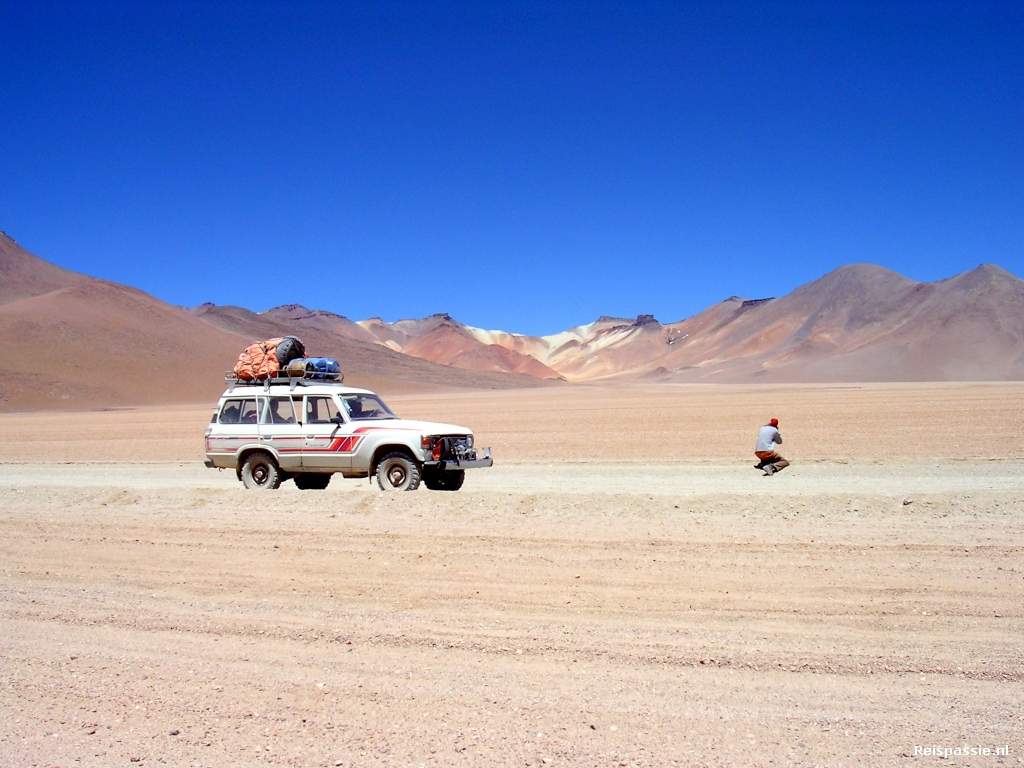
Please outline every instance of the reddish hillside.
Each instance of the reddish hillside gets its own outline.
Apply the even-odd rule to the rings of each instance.
[[[358,325],[372,335],[376,341],[394,350],[399,351],[412,340],[408,333],[399,329],[377,317],[358,322]]]
[[[1021,355],[1024,350],[1024,282],[997,267],[985,265],[965,274],[935,283],[916,283],[879,266],[851,264],[776,300],[755,305],[718,323],[707,323],[701,315],[673,326],[679,333],[688,335],[659,364],[690,380],[743,380],[752,376],[776,381],[1017,379],[1024,377]]]
[[[266,311],[264,315],[277,318],[286,318],[293,326],[323,330],[353,339],[369,341],[405,355],[468,371],[519,374],[538,379],[561,379],[560,374],[523,351],[523,346],[529,346],[531,337],[482,331],[462,325],[445,313],[440,313],[418,320],[400,320],[390,324],[377,317],[355,323],[339,315],[319,310],[313,311],[294,305]],[[544,343],[534,338],[534,349],[544,349]]]
[[[364,386],[384,393],[467,388],[490,389],[540,385],[539,379],[530,376],[495,374],[480,368],[470,372],[399,353],[383,345],[359,340],[326,329],[341,325],[334,322],[323,323],[319,320],[310,322],[306,314],[300,312],[300,322],[288,319],[289,312],[278,311],[257,313],[238,307],[221,307],[205,303],[189,311],[196,317],[216,328],[243,335],[252,341],[286,335],[295,335],[302,339],[309,355],[336,358],[341,364],[348,382],[356,386]]]
[[[816,361],[806,367],[807,376],[816,379],[844,376],[851,379],[904,380],[1003,380],[1024,378],[1024,282],[997,266],[986,264],[966,273],[939,282],[917,284],[903,298],[901,310],[884,325],[876,325],[869,344],[863,343],[829,360]]]
[[[336,336],[342,336],[371,343],[376,343],[377,339],[374,335],[355,322],[343,316],[323,310],[310,310],[300,305],[291,304],[273,308],[260,313],[263,316],[284,322],[293,327],[312,330]]]
[[[442,364],[467,370],[526,374],[541,379],[559,379],[560,375],[534,358],[495,344],[483,344],[458,324],[451,322],[441,322],[402,349],[405,354]]]
[[[888,269],[868,264],[847,265],[778,299],[727,299],[684,321],[663,325],[647,314],[633,320],[609,317],[550,336],[534,337],[464,326],[445,314],[387,324],[378,318],[356,324],[380,343],[404,353],[454,366],[482,370],[508,370],[544,377],[556,374],[573,381],[624,378],[691,381],[770,381],[1009,379],[1024,378],[1021,358],[1022,280],[991,264],[948,280],[919,284]]]
[[[81,409],[149,404],[212,403],[223,389],[223,373],[233,367],[239,353],[252,341],[290,334],[300,335],[313,353],[338,358],[346,372],[346,381],[386,392],[512,387],[539,384],[533,377],[467,372],[402,355],[374,343],[346,338],[331,332],[332,318],[313,317],[298,326],[288,311],[263,316],[241,308],[205,305],[190,311],[169,305],[139,290],[63,270],[27,253],[9,238],[0,235],[0,334],[13,342],[0,358],[0,409],[9,410],[56,408]]]
[[[653,362],[662,358],[670,348],[670,333],[651,316],[647,315],[633,320],[602,318],[587,328],[586,334],[566,341],[558,340],[556,349],[548,357],[550,365],[571,380],[586,380],[613,377],[639,370],[648,370]]]
[[[223,373],[246,342],[245,338],[211,328],[183,311],[134,289],[99,280],[90,281],[0,306],[0,335],[20,342],[10,347],[0,362],[0,395],[3,409],[67,408],[72,409],[170,403],[212,403],[223,388]]]
[[[838,352],[843,344],[869,338],[871,327],[885,326],[894,309],[901,305],[901,297],[916,284],[894,272],[872,265],[850,265],[841,268],[778,299],[753,303],[731,300],[672,326],[681,338],[660,364],[670,369],[686,369],[692,374],[717,376],[735,369],[747,375]]]
[[[27,252],[5,233],[0,232],[0,304],[40,295],[88,281],[89,277],[60,268]]]
[[[3,409],[112,407],[143,404],[211,402],[222,389],[223,375],[250,341],[291,334],[302,338],[310,355],[338,358],[349,382],[386,392],[535,386],[560,376],[573,380],[629,378],[656,381],[775,381],[1024,380],[1024,281],[991,264],[936,283],[918,283],[876,265],[847,265],[780,298],[750,301],[733,297],[681,322],[663,325],[647,314],[632,320],[606,317],[552,336],[534,337],[462,326],[446,314],[389,323],[376,319],[356,323],[334,313],[287,305],[263,312],[205,304],[190,310],[173,307],[141,291],[63,270],[28,253],[0,233],[0,333],[13,342],[0,360],[0,405]]]

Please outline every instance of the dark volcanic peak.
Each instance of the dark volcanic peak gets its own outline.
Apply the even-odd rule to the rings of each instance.
[[[661,325],[652,314],[639,314],[633,326],[640,327],[650,325]]]
[[[347,320],[345,316],[327,310],[317,309],[309,309],[299,304],[288,304],[272,308],[258,314],[282,317],[294,320],[298,320],[312,318],[327,318]]]
[[[293,303],[276,306],[259,313],[260,314],[269,314],[273,313],[280,314],[287,314],[298,313],[305,314],[310,313],[311,310],[300,304]]]
[[[403,318],[390,323],[385,322],[385,324],[396,328],[429,330],[439,325],[462,325],[458,321],[453,318],[446,312],[441,312],[432,314],[423,318]]]
[[[751,307],[773,301],[776,297],[769,297],[765,298],[756,299],[748,300],[742,300],[741,307]]]

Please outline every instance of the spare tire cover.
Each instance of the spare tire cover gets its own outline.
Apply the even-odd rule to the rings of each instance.
[[[283,369],[290,361],[305,357],[304,346],[300,339],[294,336],[286,336],[277,344],[276,355],[279,366]]]

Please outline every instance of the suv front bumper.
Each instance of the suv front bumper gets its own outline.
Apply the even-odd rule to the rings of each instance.
[[[444,471],[445,470],[451,471],[468,469],[489,467],[493,466],[493,459],[489,457],[480,459],[456,461],[455,460],[428,461],[424,463],[424,468],[432,468]]]

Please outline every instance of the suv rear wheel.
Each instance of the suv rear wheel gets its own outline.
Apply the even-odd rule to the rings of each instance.
[[[241,469],[241,478],[245,487],[249,489],[277,489],[282,481],[281,471],[271,455],[263,451],[257,451],[246,457]]]
[[[388,491],[413,491],[417,489],[420,483],[421,475],[420,467],[407,454],[399,452],[387,454],[378,464],[376,474],[378,484],[381,490]]]
[[[327,473],[302,473],[294,475],[294,482],[298,489],[303,490],[323,490],[327,488],[330,482],[332,475]]]

